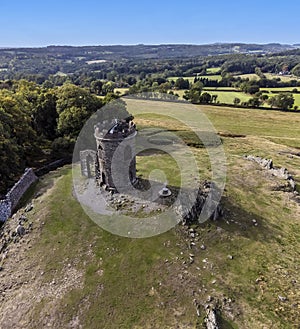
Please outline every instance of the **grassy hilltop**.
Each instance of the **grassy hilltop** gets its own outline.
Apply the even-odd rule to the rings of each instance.
[[[195,245],[190,250],[188,230],[180,226],[158,236],[145,239],[129,239],[110,234],[99,227],[89,219],[73,196],[71,168],[67,166],[43,177],[32,192],[34,209],[28,213],[28,219],[33,222],[33,230],[18,242],[9,247],[7,258],[3,259],[0,280],[2,299],[0,305],[0,328],[119,328],[203,328],[204,308],[200,307],[200,317],[196,311],[194,298],[201,304],[208,300],[214,300],[219,307],[221,328],[298,328],[300,324],[300,279],[298,262],[300,242],[300,206],[289,192],[284,191],[284,182],[270,175],[256,164],[243,159],[243,154],[251,154],[273,159],[275,165],[286,167],[300,185],[300,117],[298,113],[202,106],[196,106],[195,111],[202,110],[211,121],[222,139],[227,159],[227,183],[222,202],[225,213],[224,218],[217,222],[208,222],[194,227],[196,236]],[[140,114],[136,116],[137,127],[162,127],[171,130],[189,144],[199,164],[201,178],[209,178],[211,174],[206,150],[193,144],[191,135],[177,122],[163,117]],[[168,159],[164,154],[153,154],[137,157],[138,174],[145,177],[156,163],[161,164],[168,179],[176,184],[173,164],[163,165]],[[141,108],[141,102],[128,99],[128,104]],[[259,225],[254,227],[253,220]],[[194,261],[190,262],[191,253]]]

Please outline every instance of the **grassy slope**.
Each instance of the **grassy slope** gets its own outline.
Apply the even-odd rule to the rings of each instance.
[[[300,303],[299,288],[292,280],[300,281],[297,263],[300,237],[299,210],[286,193],[273,191],[271,187],[279,183],[255,165],[242,159],[243,153],[256,154],[274,159],[275,164],[287,167],[300,183],[300,159],[278,154],[278,152],[292,146],[299,147],[300,125],[300,116],[296,114],[266,111],[220,108],[201,106],[202,110],[214,124],[218,131],[236,134],[246,134],[244,138],[223,138],[228,164],[227,184],[224,201],[226,213],[224,222],[202,224],[197,230],[200,236],[199,242],[194,250],[195,262],[191,265],[184,265],[190,253],[181,230],[175,229],[156,237],[145,239],[129,239],[111,235],[94,224],[85,214],[72,195],[71,172],[67,167],[47,176],[39,183],[37,190],[54,185],[43,202],[35,201],[34,213],[30,215],[32,220],[43,215],[45,223],[38,238],[34,243],[28,258],[38,260],[38,267],[46,273],[41,279],[44,287],[54,280],[58,282],[66,275],[69,267],[81,273],[79,280],[51,304],[49,298],[44,297],[41,302],[32,302],[31,328],[40,328],[46,315],[50,312],[54,317],[52,328],[66,328],[76,319],[85,328],[201,328],[201,318],[197,318],[192,302],[195,297],[202,302],[210,295],[221,299],[225,296],[234,300],[234,307],[241,314],[232,321],[228,319],[224,328],[296,328],[299,323],[299,307]],[[159,117],[136,117],[139,126],[167,126],[174,130],[182,128],[174,121],[159,121]],[[150,168],[158,158],[154,156],[139,157],[138,164],[141,169]],[[207,165],[203,149],[193,149],[203,167]],[[289,300],[285,303],[278,302],[278,295],[287,296]],[[171,161],[164,169],[170,174],[173,170]],[[252,226],[252,219],[257,219],[259,227]],[[204,252],[199,247],[202,242],[207,248]],[[53,181],[55,176],[61,176],[61,180]],[[203,170],[204,176],[209,174],[209,170]],[[229,254],[234,256],[233,260],[227,259]],[[259,283],[255,284],[256,279],[262,279]]]
[[[71,193],[71,170],[65,168],[56,173],[64,176],[56,182],[53,191],[42,206],[37,205],[35,216],[42,212],[49,212],[40,238],[34,246],[33,255],[39,259],[41,268],[45,273],[43,277],[45,286],[53,280],[60,281],[60,276],[64,275],[65,268],[70,264],[83,274],[82,282],[78,282],[78,287],[66,292],[62,299],[58,301],[57,311],[54,316],[58,318],[54,324],[56,328],[66,327],[76,315],[80,314],[80,323],[86,328],[135,328],[147,328],[147,324],[152,322],[162,324],[165,328],[169,322],[172,329],[175,324],[172,319],[164,317],[165,311],[157,306],[160,302],[175,298],[174,308],[186,310],[180,320],[181,323],[194,326],[196,320],[193,314],[195,310],[188,311],[189,300],[184,301],[184,295],[176,297],[171,288],[166,285],[161,287],[160,282],[166,281],[170,274],[168,270],[164,265],[166,259],[172,259],[180,254],[180,238],[178,242],[175,230],[153,238],[145,239],[129,239],[113,235],[101,229],[89,219],[80,206],[74,199]],[[32,328],[41,328],[41,308],[50,301],[45,298],[41,303],[34,305]],[[46,186],[52,179],[50,174],[42,184]],[[159,291],[159,295],[150,293],[152,286]],[[163,244],[171,240],[171,248],[166,248]]]

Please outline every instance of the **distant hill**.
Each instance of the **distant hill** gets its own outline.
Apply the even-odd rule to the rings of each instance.
[[[226,43],[216,43],[214,44],[199,45],[179,44],[149,45],[140,44],[136,45],[86,46],[59,46],[51,45],[46,47],[36,48],[0,48],[0,79],[7,79],[27,77],[31,74],[35,76],[39,74],[45,76],[63,74],[68,75],[90,71],[98,72],[111,65],[112,60],[117,62],[132,60],[162,60],[211,56],[231,54],[255,54],[260,55],[297,50],[300,46],[294,45],[283,45],[278,43],[262,44]]]
[[[129,58],[165,58],[184,57],[203,56],[233,53],[268,53],[285,51],[300,47],[300,44],[296,45],[283,45],[278,43],[262,44],[227,43],[216,43],[214,44],[194,45],[184,44],[143,45],[145,44],[133,45],[89,46],[72,47],[74,46],[56,46],[52,45],[47,47],[37,48],[0,48],[0,53],[15,55],[20,55],[24,54],[58,56],[76,57],[81,56],[88,60],[98,59],[100,55],[102,59]]]

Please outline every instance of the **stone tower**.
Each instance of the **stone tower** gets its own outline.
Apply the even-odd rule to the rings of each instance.
[[[95,126],[95,136],[97,145],[96,168],[96,177],[101,186],[109,190],[116,191],[124,190],[136,181],[136,174],[135,139],[137,134],[135,125],[133,121],[133,117],[130,116],[122,120],[116,120],[112,123],[104,122]],[[106,128],[108,125],[110,128]]]

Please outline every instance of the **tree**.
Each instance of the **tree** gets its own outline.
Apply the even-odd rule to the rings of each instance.
[[[259,92],[260,88],[256,83],[258,83],[255,80],[253,81],[245,81],[242,83],[241,83],[239,87],[241,90],[242,91],[249,94],[254,94],[258,92]]]
[[[212,102],[212,97],[209,93],[205,92],[202,94],[201,95],[199,99],[200,103],[205,104],[207,104]]]
[[[255,74],[261,78],[262,79],[266,78],[265,75],[264,75],[259,67],[256,67],[255,70]]]
[[[57,131],[57,124],[58,114],[56,108],[56,102],[57,98],[53,90],[45,90],[37,97],[36,105],[33,111],[33,122],[35,129],[39,135],[46,137],[48,139],[52,140],[56,137]]]
[[[261,94],[259,97],[260,100],[263,105],[269,98],[269,96],[265,94]]]
[[[159,90],[163,93],[167,93],[170,88],[171,90],[171,84],[168,82],[166,82],[159,85]]]
[[[200,101],[201,91],[196,90],[192,89],[188,91],[185,91],[184,95],[183,96],[184,99],[191,101],[191,103],[197,104],[201,102]]]
[[[276,106],[276,98],[274,97],[270,97],[272,98],[269,98],[267,102],[270,106],[272,108]]]
[[[286,110],[292,108],[294,104],[294,98],[292,94],[290,93],[279,93],[279,94],[269,99],[268,103],[269,103],[271,107],[276,107],[280,109]]]
[[[60,135],[64,135],[75,138],[79,133],[86,120],[89,118],[91,114],[97,111],[102,105],[102,101],[97,97],[91,94],[86,90],[77,86],[70,84],[66,84],[59,88],[56,93],[57,99],[57,108],[58,116],[57,129]]]
[[[114,82],[110,81],[106,82],[102,87],[102,93],[104,96],[108,93],[112,93],[114,92],[115,84]]]
[[[191,87],[191,90],[195,90],[200,92],[200,94],[203,88],[203,83],[200,81],[196,81],[198,82],[193,83]]]
[[[189,89],[189,81],[182,78],[178,78],[175,83],[175,88],[178,89]]]
[[[211,102],[213,103],[217,103],[217,97],[219,96],[215,94],[211,96]]]
[[[292,69],[291,73],[299,77],[300,77],[300,63],[298,64]]]
[[[257,93],[257,91],[258,93],[260,89],[258,85],[249,85],[246,90],[246,92],[252,95]]]
[[[1,156],[0,177],[0,193],[4,191],[12,183],[17,175],[23,172],[26,166],[30,165],[30,161],[37,152],[38,151],[37,142],[37,136],[32,127],[31,117],[31,113],[27,106],[27,102],[24,98],[22,99],[20,94],[16,95],[13,91],[4,90],[0,90],[0,152]]]
[[[92,92],[93,92],[97,95],[101,95],[102,91],[103,83],[102,81],[98,79],[99,80],[95,80],[91,82],[91,88]]]
[[[241,101],[240,98],[235,97],[233,101],[234,105],[236,105],[240,104]]]
[[[248,106],[251,107],[258,107],[262,104],[260,98],[256,96],[254,97],[249,99],[248,102]]]

